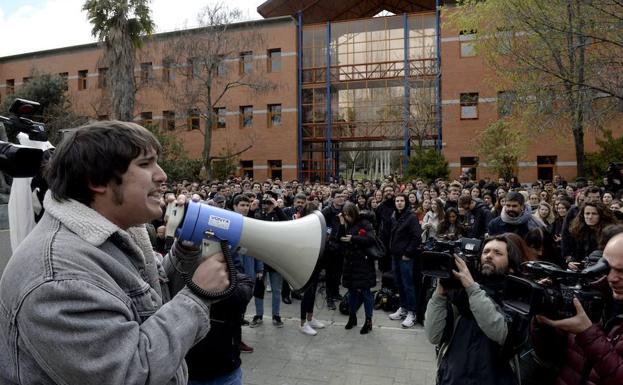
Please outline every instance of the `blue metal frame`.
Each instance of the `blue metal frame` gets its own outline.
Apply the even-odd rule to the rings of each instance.
[[[331,27],[330,22],[327,22],[326,27],[326,89],[327,111],[327,158],[327,175],[324,177],[327,182],[330,178],[332,170],[332,162],[331,139],[331,81],[330,77],[331,69],[331,54],[330,49],[331,31]]]
[[[303,141],[302,118],[302,46],[303,36],[302,11],[297,11],[297,30],[298,46],[297,53],[298,59],[297,84],[298,104],[297,102],[298,118],[298,179],[302,181],[303,179]]]
[[[437,151],[442,152],[442,108],[441,85],[441,80],[442,75],[441,66],[441,37],[440,20],[441,4],[441,0],[436,0],[436,31],[437,41],[436,39],[437,47],[437,75],[436,79],[437,103],[436,109],[437,121],[437,140],[436,147]]]
[[[403,176],[407,173],[407,170],[410,153],[409,132],[410,99],[409,74],[410,76],[408,56],[409,58],[409,31],[408,18],[406,13],[403,13],[403,17],[404,57],[403,69],[404,73],[404,143]]]

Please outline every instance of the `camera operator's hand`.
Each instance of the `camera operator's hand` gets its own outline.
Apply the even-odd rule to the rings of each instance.
[[[441,296],[444,297],[446,297],[449,291],[449,290],[442,285],[442,283],[441,279],[438,279],[437,282],[436,293]]]
[[[458,271],[454,270],[453,269],[453,273],[456,279],[459,279],[463,287],[466,288],[472,286],[475,282],[464,260],[456,255],[454,255],[455,261]]]
[[[215,291],[219,292],[228,288],[230,284],[228,275],[227,264],[222,253],[218,252],[204,260],[197,268],[194,273],[192,278],[193,282],[201,288],[207,291]]]
[[[539,322],[570,333],[575,334],[583,332],[592,326],[592,322],[584,310],[580,302],[577,298],[573,298],[573,302],[576,309],[576,314],[574,317],[558,320],[552,320],[544,316],[538,315],[536,317]]]

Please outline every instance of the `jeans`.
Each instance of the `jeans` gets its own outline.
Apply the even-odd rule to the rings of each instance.
[[[399,290],[400,300],[400,306],[404,309],[411,312],[416,312],[416,292],[414,282],[414,263],[413,259],[405,260],[393,258],[393,268],[395,284]]]
[[[281,296],[281,290],[283,278],[280,274],[274,271],[269,272],[265,271],[265,275],[267,275],[271,285],[272,291],[271,293],[272,297],[272,315],[274,316],[279,315],[280,310]],[[264,316],[264,306],[263,299],[255,298],[256,316]]]
[[[372,318],[373,313],[374,299],[370,290],[370,288],[363,288],[361,289],[349,289],[349,305],[351,314],[356,314],[359,306],[363,298],[364,309],[366,318]]]
[[[205,380],[201,381],[197,380],[189,380],[188,385],[242,385],[242,371],[239,366],[237,369],[226,375],[210,380]]]

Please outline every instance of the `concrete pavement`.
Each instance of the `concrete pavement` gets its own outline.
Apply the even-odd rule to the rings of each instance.
[[[254,328],[243,327],[243,341],[256,349],[254,353],[242,354],[244,385],[393,385],[434,385],[436,369],[434,347],[426,340],[423,329],[419,325],[410,329],[401,329],[399,321],[389,320],[385,311],[374,311],[374,330],[367,335],[360,335],[359,330],[364,319],[363,308],[359,310],[357,327],[350,330],[343,329],[348,317],[338,312],[328,310],[321,292],[317,297],[315,317],[328,325],[326,329],[319,329],[317,336],[306,336],[299,331],[300,319],[300,301],[296,300],[290,305],[281,304],[281,315],[285,325],[277,329],[272,323],[271,317],[266,312],[262,326]],[[251,320],[255,309],[252,301],[247,310],[247,319]],[[265,310],[270,312],[270,293],[265,294]]]

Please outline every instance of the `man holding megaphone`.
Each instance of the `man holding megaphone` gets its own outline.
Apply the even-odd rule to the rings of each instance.
[[[184,357],[190,348],[208,333],[212,301],[197,294],[184,285],[192,283],[196,290],[207,292],[221,292],[230,286],[227,265],[221,252],[201,259],[199,249],[191,243],[176,242],[164,261],[159,260],[152,250],[144,224],[161,216],[159,185],[167,180],[157,161],[160,145],[150,132],[137,124],[113,121],[92,123],[69,133],[57,149],[47,173],[50,190],[44,201],[45,214],[36,227],[15,251],[0,280],[0,384],[79,384],[84,383],[129,384],[187,384],[187,373]],[[192,272],[184,283],[177,270]]]

